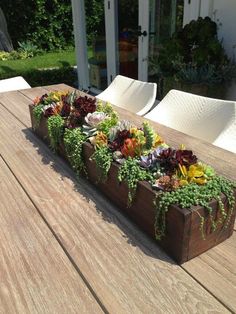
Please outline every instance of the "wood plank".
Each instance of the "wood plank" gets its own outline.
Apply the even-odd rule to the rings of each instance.
[[[148,313],[152,312],[165,313],[182,313],[205,312],[228,313],[227,309],[170,259],[151,241],[145,236],[92,187],[84,180],[75,181],[70,169],[28,130],[27,130],[8,112],[0,106],[0,151],[7,160],[17,178],[27,191],[68,252],[109,312],[118,313]]]
[[[0,285],[0,313],[76,313],[80,312],[87,313],[102,313],[101,309],[80,277],[51,232],[41,218],[36,209],[2,159],[0,157],[0,170],[1,174],[0,185],[0,275],[1,280]]]
[[[24,124],[29,127],[31,126],[31,122],[30,117],[28,113],[28,105],[32,103],[33,99],[44,94],[51,90],[60,90],[64,89],[66,85],[61,84],[57,85],[52,85],[51,88],[38,87],[30,89],[28,89],[20,91],[15,91],[0,93],[0,101],[2,104],[7,110]]]
[[[33,88],[24,90],[21,90],[20,93],[21,94],[27,97],[32,100],[38,96],[42,96],[44,93],[52,91],[72,91],[76,89],[64,84],[56,84],[54,85],[46,86]]]
[[[236,233],[234,232],[233,236],[223,243],[205,253],[198,257],[182,265],[182,267],[195,278],[209,291],[214,295],[228,307],[232,312],[236,313]]]
[[[29,127],[31,123],[30,118],[28,114],[27,109],[28,104],[32,103],[32,100],[31,100],[26,97],[25,97],[17,91],[11,91],[13,92],[1,93],[0,94],[0,101],[8,111],[23,123],[27,126]]]

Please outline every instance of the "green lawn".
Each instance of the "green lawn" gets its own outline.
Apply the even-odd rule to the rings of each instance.
[[[76,74],[73,70],[72,66],[76,65],[75,50],[66,50],[68,51],[53,52],[45,53],[41,55],[31,58],[22,60],[12,60],[0,61],[0,79],[10,78],[16,76],[23,76],[26,80],[32,87],[41,85],[45,85],[61,83],[63,82],[72,85],[76,86],[76,82],[77,78]]]
[[[25,72],[28,72],[37,69],[41,69],[59,67],[59,68],[63,67],[67,67],[76,65],[75,52],[71,50],[67,51],[55,52],[47,53],[31,58],[23,60],[12,60],[0,61],[0,76],[1,78],[13,76],[14,72],[18,74],[22,73],[22,77]]]

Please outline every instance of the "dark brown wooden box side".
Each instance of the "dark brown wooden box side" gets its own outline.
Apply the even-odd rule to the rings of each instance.
[[[235,207],[229,222],[229,225],[223,224],[219,224],[215,231],[212,230],[212,223],[210,217],[202,207],[197,206],[192,210],[191,219],[191,228],[189,240],[189,247],[188,260],[189,260],[195,257],[213,247],[222,242],[231,236],[233,232],[235,217],[236,209]],[[210,202],[210,206],[213,208],[212,214],[215,222],[222,216],[218,207],[218,203],[215,199]],[[199,229],[200,221],[199,213],[205,219],[204,230],[204,234],[206,235],[206,239],[204,240]],[[221,200],[224,204],[226,211],[228,211],[229,206],[225,195],[222,194]],[[236,189],[235,191],[235,198],[236,196]]]

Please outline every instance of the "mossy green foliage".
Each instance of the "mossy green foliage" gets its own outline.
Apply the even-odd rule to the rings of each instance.
[[[58,147],[63,135],[64,125],[64,120],[61,116],[57,115],[52,115],[54,116],[49,117],[47,121],[48,133],[50,141],[50,144],[52,148],[54,151],[58,150]]]
[[[212,229],[213,231],[217,228],[218,224],[224,223],[224,226],[227,227],[229,223],[234,207],[235,203],[234,192],[234,188],[236,188],[236,183],[235,183],[220,176],[215,176],[209,181],[204,185],[190,184],[171,192],[165,192],[157,195],[155,201],[156,211],[155,230],[156,234],[156,238],[160,240],[165,234],[166,224],[166,214],[168,211],[170,206],[175,204],[182,208],[191,208],[191,206],[199,205],[205,208],[211,220]],[[212,209],[209,204],[209,202],[214,199],[218,201],[219,209],[222,215],[219,219],[215,221],[212,214]],[[225,210],[224,205],[221,200],[222,192],[227,198],[229,208],[226,214]],[[200,217],[200,230],[201,230],[203,239],[205,238],[204,229],[204,217]]]
[[[72,167],[76,172],[79,175],[82,170],[84,170],[84,163],[82,155],[82,151],[83,143],[85,142],[86,138],[84,134],[82,132],[80,128],[76,128],[74,129],[66,129],[64,135],[64,143],[67,156]]]
[[[153,177],[152,173],[151,173],[146,170],[140,168],[136,159],[129,157],[128,157],[119,169],[118,175],[118,179],[121,183],[123,181],[127,183],[128,187],[128,199],[127,206],[130,207],[132,203],[136,193],[138,182],[138,181],[142,181],[145,180],[151,182],[153,181]]]
[[[38,127],[39,126],[42,115],[43,109],[44,106],[42,105],[37,105],[39,106],[35,106],[33,109],[33,115],[35,119],[36,122],[36,126],[34,127]]]
[[[96,149],[94,153],[91,157],[91,159],[95,161],[97,168],[100,174],[99,179],[99,181],[105,182],[107,180],[107,176],[111,166],[113,159],[112,154],[108,147],[106,146],[101,146]]]

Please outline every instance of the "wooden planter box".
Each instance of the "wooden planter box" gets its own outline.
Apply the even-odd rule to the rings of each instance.
[[[199,206],[195,206],[190,209],[183,209],[177,206],[171,206],[166,216],[166,234],[164,238],[157,242],[177,263],[181,264],[195,257],[220,243],[232,235],[234,225],[236,208],[235,208],[230,220],[228,227],[220,226],[212,233],[210,219],[205,209]],[[125,183],[119,183],[117,177],[119,166],[120,165],[113,161],[106,183],[98,182],[99,174],[96,168],[95,162],[90,160],[90,158],[94,151],[93,145],[85,143],[83,147],[83,155],[88,175],[89,180],[99,188],[114,204],[118,206],[121,211],[125,213],[144,231],[150,236],[155,239],[155,231],[154,227],[155,217],[155,208],[153,204],[155,193],[147,182],[139,182],[136,195],[131,207],[127,208],[128,189]],[[36,134],[47,143],[49,144],[47,126],[47,121],[43,116],[37,128],[32,111],[32,105],[29,105],[30,111],[32,126]],[[218,208],[217,202],[213,200],[210,205],[213,209],[213,217],[219,218],[220,212]],[[200,219],[199,214],[205,218],[205,224],[204,228],[206,239],[203,239],[200,229]],[[222,200],[226,207],[227,212],[228,206],[225,195],[222,195]],[[62,143],[61,152],[62,157],[66,158],[64,148]]]

